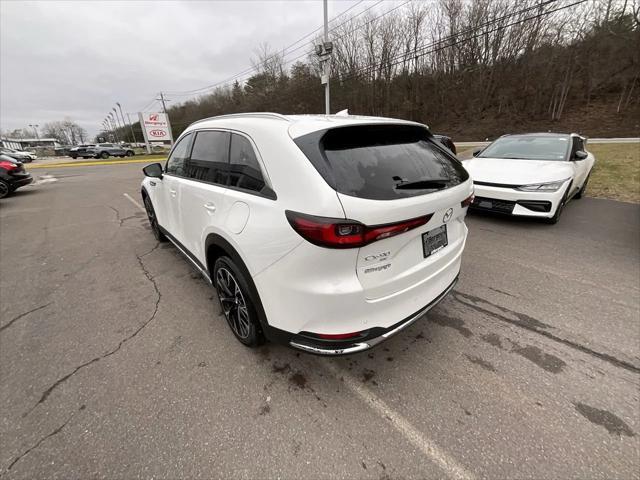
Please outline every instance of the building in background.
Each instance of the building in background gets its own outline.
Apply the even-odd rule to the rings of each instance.
[[[24,150],[30,148],[42,147],[44,148],[59,149],[61,146],[59,142],[54,138],[28,138],[22,139],[0,138],[2,147],[17,150]]]

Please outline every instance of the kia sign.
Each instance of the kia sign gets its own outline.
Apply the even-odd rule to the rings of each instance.
[[[141,112],[139,115],[140,123],[142,127],[146,142],[155,141],[172,141],[172,135],[170,125],[166,114],[162,113],[157,113]]]

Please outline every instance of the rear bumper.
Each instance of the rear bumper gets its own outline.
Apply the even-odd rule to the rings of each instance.
[[[554,192],[529,192],[521,191],[511,188],[507,188],[474,184],[474,190],[475,198],[474,202],[470,207],[472,210],[485,211],[516,216],[525,216],[547,218],[553,217],[557,207],[561,201],[567,187],[566,183],[558,190]]]
[[[337,355],[366,350],[403,329],[440,301],[454,285],[459,273],[466,237],[466,226],[464,236],[451,250],[444,250],[433,255],[441,255],[436,269],[432,269],[410,286],[387,296],[369,300],[354,271],[354,252],[347,250],[338,250],[329,255],[319,255],[314,261],[312,249],[319,248],[304,241],[296,250],[253,278],[266,316],[266,321],[263,325],[266,335],[270,340],[314,353],[329,355]],[[346,340],[326,340],[320,336],[348,335],[348,332],[359,332],[357,337]]]
[[[15,179],[10,183],[11,187],[15,189],[21,187],[31,184],[33,181],[32,175],[31,177],[30,173],[28,176],[22,177],[18,179]]]
[[[388,328],[374,328],[368,331],[365,337],[355,340],[338,342],[334,341],[322,341],[318,339],[314,339],[304,335],[289,335],[288,338],[285,332],[278,332],[280,340],[286,339],[288,344],[292,347],[314,354],[331,356],[355,353],[367,350],[388,339],[411,325],[444,299],[449,292],[454,288],[458,280],[457,275],[454,280],[447,288],[428,304],[413,314]]]

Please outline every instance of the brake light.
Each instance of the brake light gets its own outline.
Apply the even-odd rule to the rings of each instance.
[[[19,165],[16,164],[12,162],[6,161],[0,161],[0,168],[3,168],[8,171],[11,171],[19,168]]]
[[[344,219],[314,216],[291,211],[285,211],[287,218],[293,229],[309,242],[322,247],[331,248],[358,248],[379,240],[401,234],[425,224],[430,220],[432,214],[427,215],[396,223],[372,226],[368,226],[356,221]]]
[[[472,193],[471,195],[461,202],[461,207],[464,208],[469,206],[472,204],[475,197],[476,196]]]

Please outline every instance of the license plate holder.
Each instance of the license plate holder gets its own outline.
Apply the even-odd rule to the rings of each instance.
[[[425,259],[433,254],[448,246],[448,238],[446,224],[441,225],[441,226],[424,233],[422,236],[423,253]]]

